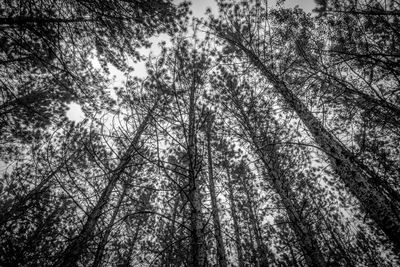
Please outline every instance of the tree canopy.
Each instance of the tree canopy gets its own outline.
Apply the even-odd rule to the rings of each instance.
[[[395,1],[370,0],[356,1],[317,0],[312,13],[307,13],[299,7],[286,8],[282,0],[274,7],[266,1],[217,0],[218,10],[197,18],[192,15],[189,2],[122,0],[91,1],[81,0],[63,1],[59,0],[27,1],[2,0],[0,11],[0,266],[194,266],[400,266],[400,47],[400,4]],[[82,108],[84,120],[74,122],[66,113],[71,102]],[[167,40],[158,43],[159,53],[151,52],[152,41],[162,39]],[[138,75],[137,69],[144,65],[145,75]]]

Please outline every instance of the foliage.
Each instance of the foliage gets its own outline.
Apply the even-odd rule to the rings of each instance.
[[[0,12],[0,139],[0,266],[7,266],[295,266],[399,266],[400,233],[400,176],[399,9],[397,1],[318,1],[313,14],[307,14],[300,7],[284,8],[282,0],[274,9],[261,0],[243,1],[218,0],[218,13],[195,19],[190,16],[188,2],[122,0],[92,1],[73,0],[15,1],[2,1]],[[65,115],[68,103],[79,103],[86,117],[82,122],[72,122]],[[169,40],[159,44],[159,54],[146,54],[151,45],[150,38],[167,33]],[[145,61],[146,75],[140,78],[134,70],[140,61]],[[116,86],[113,80],[115,74],[120,78]]]

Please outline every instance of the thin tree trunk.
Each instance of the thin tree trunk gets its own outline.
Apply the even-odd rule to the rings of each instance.
[[[268,265],[268,256],[267,258],[268,253],[267,248],[264,243],[260,229],[258,215],[257,217],[257,213],[255,210],[255,205],[249,189],[248,186],[247,181],[243,179],[240,179],[247,199],[246,205],[249,211],[249,215],[250,223],[252,230],[254,234],[257,246],[257,257],[258,261],[260,264],[260,266]]]
[[[128,242],[129,250],[125,253],[124,258],[124,259],[121,265],[118,265],[118,267],[129,267],[131,262],[131,257],[139,236],[139,233],[142,227],[147,221],[149,217],[149,214],[144,212],[146,209],[145,207],[141,206],[138,212],[134,212],[140,214],[140,218],[134,220],[135,224],[136,224],[133,236],[132,237]],[[131,219],[127,219],[127,230],[132,236],[132,223]],[[150,201],[150,194],[146,195],[145,196],[145,200],[141,203],[145,203],[147,205]],[[142,215],[141,212],[142,212],[144,213]]]
[[[296,258],[294,254],[293,247],[291,243],[292,242],[288,242],[287,245],[289,248],[292,259],[293,265],[294,267],[298,267],[299,266]]]
[[[95,206],[88,214],[87,221],[80,232],[67,247],[64,251],[62,258],[53,266],[66,267],[72,267],[76,266],[79,259],[87,247],[87,244],[92,237],[95,228],[104,208],[107,204],[112,191],[125,170],[132,161],[136,153],[138,143],[139,143],[141,136],[147,127],[159,102],[160,96],[158,96],[151,109],[147,113],[144,119],[140,124],[134,137],[130,145],[121,159],[119,164],[116,169],[114,169],[107,185]]]
[[[212,212],[214,225],[214,229],[215,237],[217,245],[217,251],[219,266],[223,267],[227,267],[226,253],[221,231],[221,225],[220,221],[219,212],[215,188],[212,160],[211,141],[211,135],[213,119],[211,115],[208,121],[208,123],[206,132],[207,140],[208,165],[209,183],[210,197],[211,195]]]
[[[143,214],[139,219],[135,220],[136,225],[135,228],[133,236],[128,243],[129,249],[124,255],[124,259],[121,265],[118,265],[118,267],[130,267],[131,265],[131,257],[136,244],[138,240],[140,230],[141,230],[142,225],[144,225],[148,219],[149,215],[147,214]],[[127,232],[128,230],[131,235],[132,233],[132,228],[131,221],[127,219]],[[147,198],[146,200],[147,202],[151,199]]]
[[[193,81],[189,93],[189,115],[188,138],[187,136],[188,144],[188,149],[189,167],[188,165],[189,190],[188,194],[190,207],[191,238],[190,265],[194,267],[202,267],[205,263],[205,254],[203,238],[203,233],[201,215],[201,202],[199,189],[198,172],[199,165],[197,161],[197,157],[195,123],[195,92],[196,86],[195,77],[193,77]]]
[[[133,237],[132,238],[129,242],[128,244],[129,248],[127,252],[125,253],[124,254],[124,258],[121,264],[117,265],[117,267],[130,267],[131,265],[131,258],[135,245],[137,241],[140,229],[143,224],[146,220],[146,219],[142,220],[139,220],[136,225]],[[130,233],[131,235],[131,227],[130,223],[127,222],[129,228],[127,229]]]
[[[176,235],[176,228],[175,223],[177,214],[177,210],[180,202],[180,198],[176,197],[173,208],[170,223],[167,228],[168,228],[167,232],[169,237],[175,237]],[[170,266],[174,266],[174,259],[176,255],[175,246],[176,245],[170,246],[172,245],[168,244],[172,241],[169,238],[169,243],[166,243],[165,242],[166,250],[166,255],[164,259],[164,262],[160,265],[163,266],[169,267]]]
[[[280,182],[276,182],[274,186],[278,192],[285,207],[287,211],[288,216],[291,223],[291,227],[295,233],[302,249],[306,262],[308,266],[326,266],[326,263],[322,253],[319,248],[318,243],[311,228],[305,220],[300,212],[301,207],[294,201],[290,199],[293,194],[290,190],[284,187]],[[287,197],[283,197],[281,196],[287,194]]]
[[[92,267],[99,267],[101,263],[104,253],[106,244],[107,244],[109,236],[110,236],[116,218],[119,212],[120,208],[120,207],[125,196],[127,191],[127,183],[125,183],[123,187],[123,190],[116,206],[114,210],[111,218],[106,230],[105,231],[97,248],[94,261],[92,265]]]
[[[247,213],[244,210],[243,215],[243,221],[247,226],[247,230],[249,234],[249,245],[250,247],[246,249],[250,251],[251,251],[251,258],[250,264],[255,266],[259,266],[259,262],[258,253],[255,246],[253,245],[257,242],[254,241],[254,237],[251,220],[250,219]]]
[[[255,151],[263,163],[267,171],[270,178],[268,180],[271,184],[276,192],[280,197],[283,204],[286,210],[291,223],[291,227],[298,239],[308,266],[312,267],[322,266],[326,266],[326,263],[322,253],[319,248],[318,244],[311,227],[307,221],[300,212],[301,208],[297,202],[295,194],[291,189],[284,171],[281,167],[279,160],[280,156],[275,145],[262,146],[248,117],[241,104],[234,100],[235,107],[239,110],[244,129],[248,134],[255,149]],[[274,144],[267,135],[263,135],[263,140],[268,144]]]
[[[328,156],[333,169],[350,191],[359,201],[366,213],[371,217],[398,249],[400,249],[400,204],[392,195],[383,193],[377,185],[376,177],[371,176],[370,171],[360,167],[354,155],[337,140],[321,123],[293,92],[291,92],[284,82],[278,76],[271,72],[255,54],[238,41],[225,36],[227,41],[241,49],[274,87],[277,92],[281,95],[285,103],[293,110],[294,110],[313,136],[316,143],[325,151]]]
[[[341,253],[341,257],[346,261],[346,266],[356,266],[353,260],[347,251],[346,247],[340,237],[332,226],[326,218],[327,216],[322,212],[322,208],[317,206],[317,204],[314,199],[310,199],[313,203],[317,210],[318,217],[319,217],[321,221],[323,221],[326,227],[330,234],[330,235],[334,242],[336,247],[340,252]]]
[[[238,265],[239,267],[243,267],[245,266],[242,249],[240,236],[241,236],[239,224],[239,220],[237,215],[237,211],[234,196],[234,192],[230,174],[229,166],[227,166],[226,169],[228,183],[229,197],[231,213],[232,218],[233,222],[235,238],[235,243],[238,256]]]

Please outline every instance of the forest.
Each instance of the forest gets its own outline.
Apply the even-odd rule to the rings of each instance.
[[[393,0],[315,0],[313,12],[307,12],[298,6],[289,8],[280,0],[274,5],[266,0],[215,0],[215,9],[208,9],[203,17],[195,17],[188,1],[153,0],[0,0],[0,267],[34,266],[73,267],[186,266],[190,267],[301,266],[400,266],[400,1]],[[67,115],[72,103],[81,109],[82,119],[76,120]],[[154,41],[159,52],[153,52]]]

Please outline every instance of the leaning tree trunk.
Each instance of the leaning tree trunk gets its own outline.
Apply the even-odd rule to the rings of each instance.
[[[80,232],[67,247],[64,251],[62,256],[59,261],[56,262],[55,266],[64,267],[72,267],[77,266],[77,263],[85,250],[86,250],[88,243],[92,237],[98,221],[102,213],[104,208],[107,204],[112,191],[121,177],[125,170],[133,160],[136,153],[137,147],[140,140],[141,136],[150,122],[154,112],[158,105],[160,97],[159,95],[151,108],[147,113],[144,119],[140,124],[134,137],[130,145],[122,157],[117,167],[111,172],[112,174],[107,185],[95,206],[88,214],[87,221]]]
[[[317,213],[319,220],[325,224],[327,230],[328,230],[331,237],[335,244],[335,246],[341,254],[341,256],[346,262],[346,266],[352,267],[356,265],[351,257],[348,252],[348,248],[341,239],[336,230],[327,219],[327,215],[323,213],[322,208],[318,206],[314,199],[311,199],[311,201],[317,209]]]
[[[98,246],[95,254],[95,258],[93,262],[92,267],[99,267],[101,263],[104,253],[107,242],[110,235],[116,219],[120,209],[120,207],[126,194],[127,190],[127,183],[125,183],[123,187],[123,190],[116,206],[114,210],[111,218],[106,230],[105,231],[102,237]]]
[[[257,247],[257,259],[260,265],[261,266],[268,265],[268,253],[267,248],[264,242],[263,241],[262,234],[260,230],[259,220],[257,215],[257,211],[255,209],[255,204],[252,196],[251,195],[250,188],[245,179],[241,178],[241,182],[247,199],[246,204],[249,213],[248,216],[250,221],[250,225],[254,235]]]
[[[294,110],[313,136],[315,141],[328,156],[333,169],[349,190],[359,201],[361,206],[383,231],[398,249],[400,249],[400,203],[390,194],[384,194],[377,184],[377,178],[368,170],[357,162],[356,157],[333,136],[301,101],[287,86],[278,76],[268,69],[252,50],[248,49],[240,42],[229,36],[223,36],[228,42],[242,50],[273,86],[275,90],[279,93],[286,104],[293,110]]]
[[[142,217],[137,220],[135,220],[136,225],[134,230],[133,235],[132,234],[132,230],[133,226],[132,226],[130,221],[128,219],[127,222],[127,230],[132,236],[132,237],[128,242],[128,245],[129,249],[125,252],[123,257],[122,264],[117,266],[120,267],[130,267],[131,265],[131,257],[135,248],[136,244],[138,243],[139,237],[139,233],[142,228],[142,227],[146,222],[148,219],[148,215],[143,213],[143,217]]]
[[[222,236],[218,205],[217,200],[215,189],[212,160],[211,141],[212,122],[213,118],[210,116],[208,123],[206,132],[207,140],[208,165],[209,183],[209,187],[211,199],[212,211],[214,225],[214,229],[215,237],[217,245],[217,251],[219,266],[223,267],[227,267],[227,262],[225,248]]]
[[[297,238],[301,247],[308,266],[318,267],[326,266],[326,263],[322,253],[319,248],[318,244],[311,226],[309,222],[301,215],[301,208],[297,201],[295,194],[291,189],[287,178],[279,160],[280,155],[275,146],[267,134],[263,135],[263,140],[267,145],[263,146],[260,141],[252,124],[251,123],[247,114],[244,110],[242,104],[235,99],[233,99],[234,103],[240,114],[243,128],[247,132],[256,153],[259,157],[267,171],[269,177],[268,181],[280,197],[291,223],[291,227]]]
[[[275,147],[271,146],[266,152],[260,152],[262,151],[259,146],[255,145],[259,155],[267,170],[270,178],[271,178],[273,187],[280,197],[283,204],[287,212],[291,225],[292,230],[294,231],[301,247],[308,266],[326,266],[326,263],[322,253],[319,248],[318,244],[311,226],[303,216],[301,213],[301,207],[297,202],[294,192],[289,188],[288,181],[284,174],[284,170],[281,170],[278,162],[274,162],[278,155]]]

